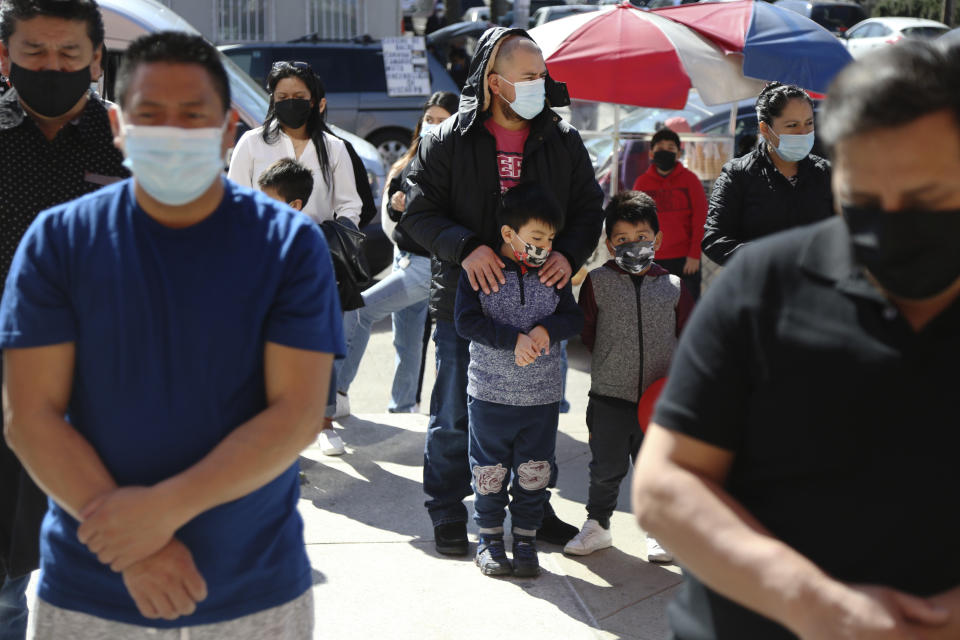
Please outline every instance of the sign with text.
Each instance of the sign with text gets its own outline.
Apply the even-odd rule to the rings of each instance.
[[[431,87],[425,41],[424,37],[399,37],[382,39],[383,58],[387,83],[387,93],[391,97],[430,95]]]

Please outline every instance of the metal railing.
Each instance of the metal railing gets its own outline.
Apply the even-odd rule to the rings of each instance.
[[[366,0],[306,0],[306,22],[308,33],[316,34],[318,38],[326,40],[347,40],[366,33],[367,27]]]
[[[214,23],[216,27],[216,38],[218,43],[229,43],[254,42],[275,39],[275,16],[276,4],[275,0],[217,0],[213,3],[214,9]]]

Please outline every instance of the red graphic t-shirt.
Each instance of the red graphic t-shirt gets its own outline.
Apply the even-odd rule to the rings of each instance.
[[[519,183],[521,176],[524,146],[529,134],[529,126],[517,131],[508,130],[495,123],[492,117],[485,121],[485,126],[496,139],[497,155],[497,163],[500,180],[501,192],[505,191]]]

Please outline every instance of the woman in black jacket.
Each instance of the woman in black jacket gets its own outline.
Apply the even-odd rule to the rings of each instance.
[[[417,123],[409,149],[389,170],[382,202],[382,223],[384,230],[396,245],[393,269],[390,275],[362,293],[364,305],[356,314],[347,314],[344,323],[344,335],[347,345],[347,357],[338,365],[337,380],[338,387],[337,416],[349,413],[348,390],[355,377],[370,337],[372,325],[391,315],[397,358],[388,411],[395,413],[416,412],[422,361],[425,350],[422,344],[427,315],[430,280],[430,257],[428,252],[413,241],[396,224],[405,209],[404,171],[418,150],[421,137],[427,135],[458,110],[458,95],[447,92],[435,92],[424,105],[422,118]]]
[[[813,102],[802,88],[770,82],[762,91],[756,103],[759,124],[760,142],[753,152],[728,162],[715,182],[710,199],[702,246],[704,254],[723,266],[741,246],[758,238],[780,231],[818,221],[833,215],[833,202],[830,184],[830,163],[826,159],[810,154],[814,140],[814,121]]]

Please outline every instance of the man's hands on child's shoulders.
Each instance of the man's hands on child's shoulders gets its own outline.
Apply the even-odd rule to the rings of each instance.
[[[520,333],[518,336],[515,351],[515,361],[518,366],[523,367],[533,363],[540,355],[548,355],[550,351],[550,340],[548,331],[542,326],[538,325],[528,334]]]

